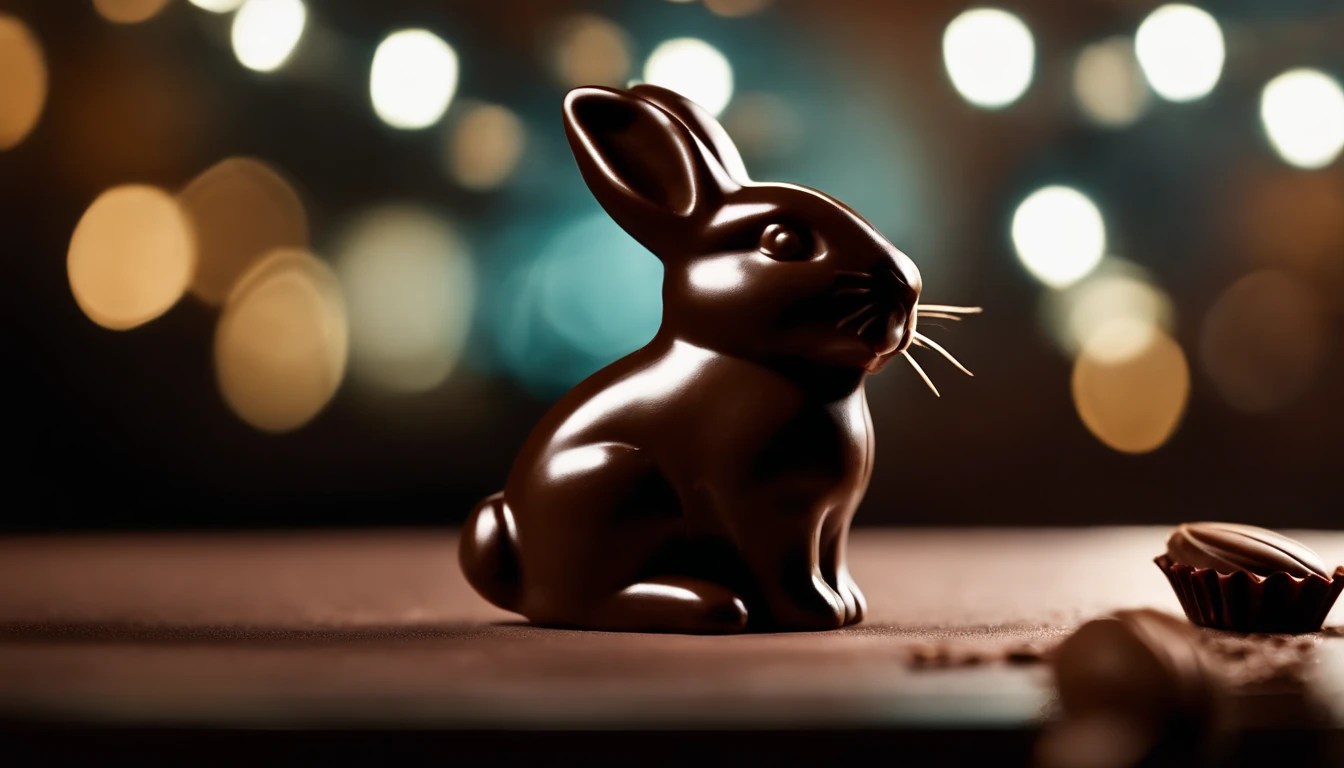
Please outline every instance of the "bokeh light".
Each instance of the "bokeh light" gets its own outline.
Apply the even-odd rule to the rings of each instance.
[[[303,250],[283,250],[274,252],[255,265],[235,286],[219,319],[215,339],[215,370],[219,388],[227,404],[239,417],[257,429],[269,432],[284,432],[298,428],[316,416],[334,396],[343,378],[347,361],[348,333],[346,310],[337,279],[323,263]]]
[[[631,66],[630,41],[622,28],[609,19],[591,14],[576,14],[561,25],[554,50],[554,66],[561,82],[570,87],[594,85],[621,86],[628,78]]]
[[[1169,4],[1157,8],[1144,19],[1136,33],[1135,44],[1136,55],[1150,85],[1162,98],[1175,102],[1185,102],[1200,98],[1211,92],[1219,80],[1224,65],[1225,47],[1222,32],[1216,20],[1206,11],[1187,4]]]
[[[246,0],[234,17],[231,34],[232,46],[239,62],[253,71],[270,72],[278,69],[288,60],[302,37],[307,18],[307,9],[301,0]]]
[[[106,19],[116,23],[129,24],[143,22],[157,15],[167,4],[169,0],[93,0],[94,8]]]
[[[1083,114],[1093,123],[1110,128],[1119,128],[1132,124],[1142,115],[1151,101],[1150,92],[1135,54],[1132,40],[1124,36],[1117,36],[1086,46],[1076,60],[1073,72],[1073,88],[1075,97]]]
[[[771,4],[772,0],[704,0],[705,6],[713,13],[720,16],[731,18],[746,17],[761,12]]]
[[[1115,257],[1107,257],[1087,278],[1065,289],[1046,293],[1043,299],[1044,318],[1048,328],[1060,348],[1072,357],[1078,355],[1089,340],[1094,342],[1090,352],[1098,361],[1110,363],[1122,362],[1143,352],[1159,332],[1173,332],[1175,312],[1171,298],[1155,284],[1148,272],[1137,265]]]
[[[696,38],[675,38],[659,44],[648,57],[644,69],[644,81],[670,89],[697,103],[713,115],[718,116],[731,100],[734,89],[734,77],[732,68],[726,57],[716,48],[704,41]]]
[[[433,33],[422,29],[410,29],[392,33],[380,43],[375,52],[370,71],[370,94],[375,113],[386,123],[395,128],[407,130],[423,129],[439,121],[447,109],[456,91],[458,82],[458,58],[452,47]]]
[[[603,366],[641,347],[655,335],[661,318],[662,264],[602,212],[566,222],[556,229],[543,228],[532,239],[543,244],[536,259],[520,262],[500,277],[493,289],[489,308],[490,332],[503,363],[519,380],[539,395],[555,396]]]
[[[223,14],[232,12],[238,9],[243,4],[244,0],[189,0],[191,4],[197,7],[210,12]]]
[[[613,360],[638,348],[652,338],[660,322],[662,267],[655,257],[627,236],[617,238],[612,230],[618,228],[605,213],[579,222],[559,234],[541,260],[540,285],[541,310],[554,328],[576,348],[598,359]]]
[[[1200,338],[1200,359],[1202,366],[1228,403],[1238,410],[1248,413],[1264,413],[1282,408],[1303,392],[1310,383],[1324,356],[1328,332],[1321,308],[1313,292],[1300,282],[1279,271],[1260,271],[1244,277],[1225,291],[1206,315]]]
[[[124,185],[107,190],[92,203],[76,226],[68,248],[67,269],[71,289],[79,307],[93,321],[106,328],[117,330],[130,329],[162,315],[179,300],[191,279],[194,257],[194,238],[188,219],[172,196],[160,189],[143,185]]]
[[[464,187],[475,190],[487,190],[497,188],[507,181],[516,169],[524,151],[526,136],[524,125],[517,115],[506,107],[492,104],[476,104],[464,110],[448,134],[443,160],[448,175]]]
[[[1344,145],[1344,92],[1337,81],[1322,72],[1309,69],[1295,69],[1275,77],[1264,88],[1261,99],[1261,119],[1269,140],[1283,160],[1292,165],[1308,169],[1322,168],[1334,162]]]
[[[1019,259],[1032,275],[1050,287],[1061,288],[1076,282],[1094,269],[1102,259],[1106,244],[1105,226],[1098,207],[1085,195],[1072,187],[1053,185],[1035,191],[1019,205],[1013,217],[1011,234]]]
[[[1322,300],[1335,309],[1344,309],[1344,258],[1344,226],[1344,178],[1332,173],[1285,173],[1266,170],[1235,185],[1242,199],[1229,217],[1237,224],[1232,232],[1238,243],[1258,266],[1283,268],[1313,285]]]
[[[1035,64],[1035,49],[1032,34],[1023,21],[1013,14],[995,8],[979,8],[965,11],[950,22],[943,36],[942,47],[945,66],[955,89],[972,104],[987,108],[1002,108],[1018,100],[1032,82]]]
[[[209,304],[221,305],[237,280],[255,262],[277,248],[306,248],[309,241],[307,215],[298,195],[282,176],[263,162],[252,158],[229,158],[211,167],[191,182],[179,195],[179,200],[192,221],[197,237],[198,260],[191,288],[194,294]]]
[[[463,242],[443,220],[425,210],[412,207],[384,207],[361,216],[342,240],[337,254],[337,271],[343,284],[349,310],[352,369],[356,375],[386,389],[397,391],[423,391],[439,385],[453,369],[466,342],[475,296],[474,272]]]
[[[1118,451],[1137,454],[1149,452],[1165,444],[1178,427],[1187,405],[1190,389],[1189,366],[1179,345],[1168,335],[1159,331],[1140,353],[1117,362],[1092,353],[1097,348],[1113,348],[1117,342],[1109,336],[1129,332],[1119,325],[1107,325],[1085,344],[1073,367],[1072,392],[1077,413],[1088,430],[1103,443]]]
[[[768,93],[750,92],[738,95],[722,117],[722,123],[745,159],[778,159],[792,156],[802,146],[803,130],[796,108],[781,97]]]
[[[17,18],[0,14],[0,72],[4,72],[4,87],[0,89],[0,150],[10,149],[22,142],[37,124],[46,101],[48,76],[44,55],[40,44],[25,24]]]

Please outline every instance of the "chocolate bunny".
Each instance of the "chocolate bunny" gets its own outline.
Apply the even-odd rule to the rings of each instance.
[[[627,91],[587,86],[568,92],[562,108],[567,135],[585,182],[615,222],[663,261],[663,324],[650,344],[590,376],[557,402],[523,445],[503,490],[479,503],[465,525],[459,555],[467,580],[488,601],[544,625],[619,631],[729,633],[747,630],[824,630],[862,621],[867,605],[846,566],[847,531],[872,473],[874,439],[863,381],[916,341],[916,306],[922,285],[917,267],[855,211],[822,193],[796,185],[751,182],[733,143],[719,123],[698,105],[664,88],[641,84]]]

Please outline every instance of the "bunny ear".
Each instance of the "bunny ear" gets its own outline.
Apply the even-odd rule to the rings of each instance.
[[[647,245],[647,240],[681,220],[713,210],[725,184],[731,184],[716,160],[706,154],[684,124],[653,103],[619,90],[586,86],[569,91],[564,102],[564,120],[569,141],[585,181],[603,207],[630,234]]]
[[[655,104],[679,119],[711,152],[734,181],[740,184],[748,184],[750,180],[739,151],[729,135],[718,121],[706,110],[695,102],[671,90],[651,84],[640,84],[632,88],[631,92]]]

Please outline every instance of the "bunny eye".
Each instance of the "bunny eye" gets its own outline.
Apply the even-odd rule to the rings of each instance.
[[[809,249],[803,237],[789,228],[777,223],[772,223],[765,228],[760,239],[759,250],[766,255],[777,260],[786,261],[800,260],[808,257]]]

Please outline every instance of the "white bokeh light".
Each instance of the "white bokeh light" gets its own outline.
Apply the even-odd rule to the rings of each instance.
[[[425,391],[439,385],[452,371],[466,343],[475,297],[473,268],[464,243],[447,222],[425,208],[391,205],[368,212],[356,220],[340,242],[336,267],[344,288],[349,308],[352,365],[357,375],[387,390],[406,392]]]
[[[243,0],[188,0],[191,4],[201,9],[215,13],[228,13],[236,10],[243,4]]]
[[[1045,328],[1062,352],[1075,358],[1086,346],[1099,361],[1111,363],[1121,362],[1141,354],[1160,332],[1172,334],[1176,315],[1173,301],[1156,283],[1151,273],[1140,265],[1109,254],[1087,277],[1064,289],[1045,292],[1041,297],[1041,318]]]
[[[1087,347],[1092,355],[1103,362],[1118,363],[1132,358],[1146,350],[1158,331],[1169,331],[1173,312],[1171,300],[1161,291],[1151,284],[1122,275],[1108,275],[1082,284],[1067,318],[1067,331],[1071,345],[1076,351]]]
[[[232,23],[231,39],[235,55],[244,66],[255,71],[268,72],[276,70],[286,62],[299,42],[305,27],[307,15],[306,8],[301,0],[247,0],[238,10]]]
[[[1025,91],[1031,82],[1034,72],[1035,48],[1031,32],[1017,16],[999,9],[981,8],[966,11],[950,22],[943,36],[943,57],[950,78],[957,91],[971,103],[986,108],[1004,107],[1016,101]]]
[[[1135,52],[1146,77],[1155,92],[1168,101],[1183,102],[1198,99],[1210,93],[1218,82],[1225,61],[1225,47],[1222,32],[1216,20],[1203,9],[1183,4],[1169,4],[1155,9],[1140,25],[1135,38]]]
[[[1322,168],[1334,162],[1344,147],[1344,92],[1337,81],[1322,72],[1309,69],[1295,69],[1277,76],[1265,86],[1261,100],[1261,119],[1271,143],[1283,160],[1292,165],[1308,169]]]
[[[652,51],[644,66],[644,80],[649,83],[670,89],[697,103],[713,115],[718,116],[731,100],[734,89],[733,70],[727,58],[717,49],[705,41],[695,38],[678,38],[663,42]]]
[[[427,30],[414,29],[395,32],[381,42],[375,52],[370,73],[370,93],[375,113],[386,123],[395,128],[410,130],[427,128],[437,122],[444,114],[456,91],[459,71],[458,58],[453,48],[440,38]]]
[[[1066,186],[1048,186],[1034,192],[1018,206],[1012,221],[1012,238],[1019,258],[1026,268],[1040,281],[1054,288],[1061,288],[1076,282],[1094,269],[1101,261],[1106,243],[1104,223],[1099,210],[1092,200],[1077,190]]]
[[[1116,36],[1089,45],[1083,49],[1076,61],[1073,76],[1074,94],[1084,115],[1093,123],[1110,128],[1120,128],[1134,123],[1149,105],[1150,92],[1134,53],[1133,41],[1124,36]]]

